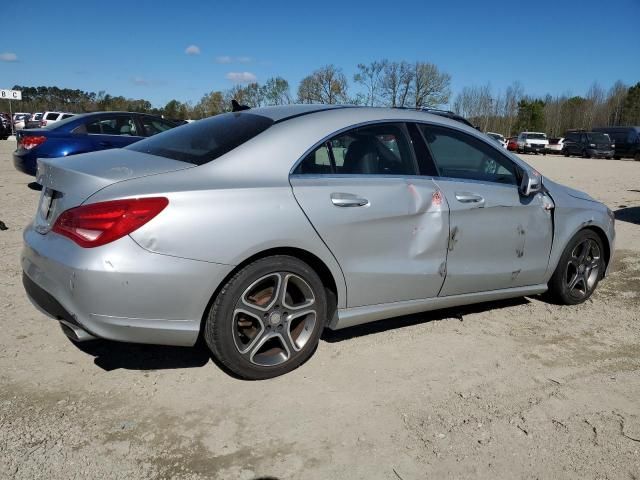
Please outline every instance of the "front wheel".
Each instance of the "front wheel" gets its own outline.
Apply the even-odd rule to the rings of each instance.
[[[215,300],[208,314],[204,331],[204,338],[215,358],[225,367],[238,377],[254,380],[276,377],[295,369],[309,358],[317,347],[327,316],[326,295],[323,284],[315,271],[306,263],[294,257],[278,255],[257,260],[242,269],[225,284]]]
[[[555,300],[563,304],[570,305],[580,304],[588,299],[592,294],[603,275],[605,266],[603,254],[604,250],[600,237],[594,232],[590,230],[583,230],[572,238],[566,247],[562,255],[554,273],[549,283],[549,292]]]

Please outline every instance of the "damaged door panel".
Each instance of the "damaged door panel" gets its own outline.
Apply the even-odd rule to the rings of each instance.
[[[295,197],[316,230],[341,265],[349,288],[347,295],[349,307],[436,297],[443,283],[441,268],[446,259],[447,241],[449,231],[447,202],[432,180],[415,177],[339,176],[313,177],[297,175],[290,178]],[[352,202],[347,206],[341,204],[346,199]]]

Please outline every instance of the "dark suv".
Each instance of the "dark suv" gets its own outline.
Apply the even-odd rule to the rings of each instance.
[[[593,128],[594,131],[608,134],[615,145],[614,159],[627,158],[632,158],[640,162],[640,126],[632,126],[630,127],[609,127]]]
[[[600,132],[568,131],[565,135],[562,153],[567,157],[574,155],[590,158],[594,157],[611,159],[614,155],[614,145],[610,138],[607,134]]]

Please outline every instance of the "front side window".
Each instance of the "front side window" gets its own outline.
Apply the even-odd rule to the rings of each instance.
[[[114,135],[133,136],[138,136],[137,128],[133,116],[123,115],[118,116],[110,117],[103,117],[98,120],[93,121],[86,124],[86,132],[89,134]]]
[[[475,180],[516,185],[518,184],[518,177],[517,168],[514,163],[491,146],[470,135],[448,128],[426,125],[419,125],[427,142],[440,176],[444,177]]]
[[[405,135],[403,127],[397,124],[384,124],[357,128],[346,133],[338,135],[316,149],[301,162],[295,173],[326,173],[360,175],[416,175],[416,170],[409,143]]]

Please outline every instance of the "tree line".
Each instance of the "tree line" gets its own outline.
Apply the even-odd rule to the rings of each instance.
[[[20,110],[31,112],[51,110],[69,111],[75,113],[110,110],[132,111],[156,114],[175,119],[199,119],[229,111],[232,99],[251,107],[297,103],[347,104],[414,108],[436,108],[449,105],[454,112],[467,118],[481,130],[498,132],[508,137],[522,130],[541,131],[555,137],[572,128],[589,129],[596,126],[640,125],[640,83],[630,87],[619,81],[607,90],[597,83],[592,85],[585,96],[562,95],[538,97],[526,94],[521,83],[515,82],[503,91],[494,92],[490,85],[464,87],[453,99],[451,93],[451,76],[432,63],[421,61],[412,62],[383,59],[357,65],[351,83],[340,67],[329,65],[319,68],[303,78],[293,94],[288,80],[278,76],[270,78],[263,83],[254,82],[224,90],[215,90],[205,94],[195,103],[172,100],[162,107],[154,107],[148,100],[113,96],[104,91],[92,92],[54,87],[30,87],[15,85],[14,89],[23,90],[23,100],[19,105]],[[8,103],[0,100],[0,111],[8,111]]]
[[[452,105],[453,111],[467,118],[484,131],[492,131],[508,136],[527,130],[544,132],[551,136],[562,136],[568,129],[582,129],[589,130],[595,127],[627,125],[640,125],[640,82],[633,86],[628,87],[619,80],[606,91],[598,82],[592,84],[584,97],[566,94],[553,96],[547,95],[541,98],[526,95],[520,82],[515,82],[503,92],[493,93],[490,85],[466,87],[457,95]]]

